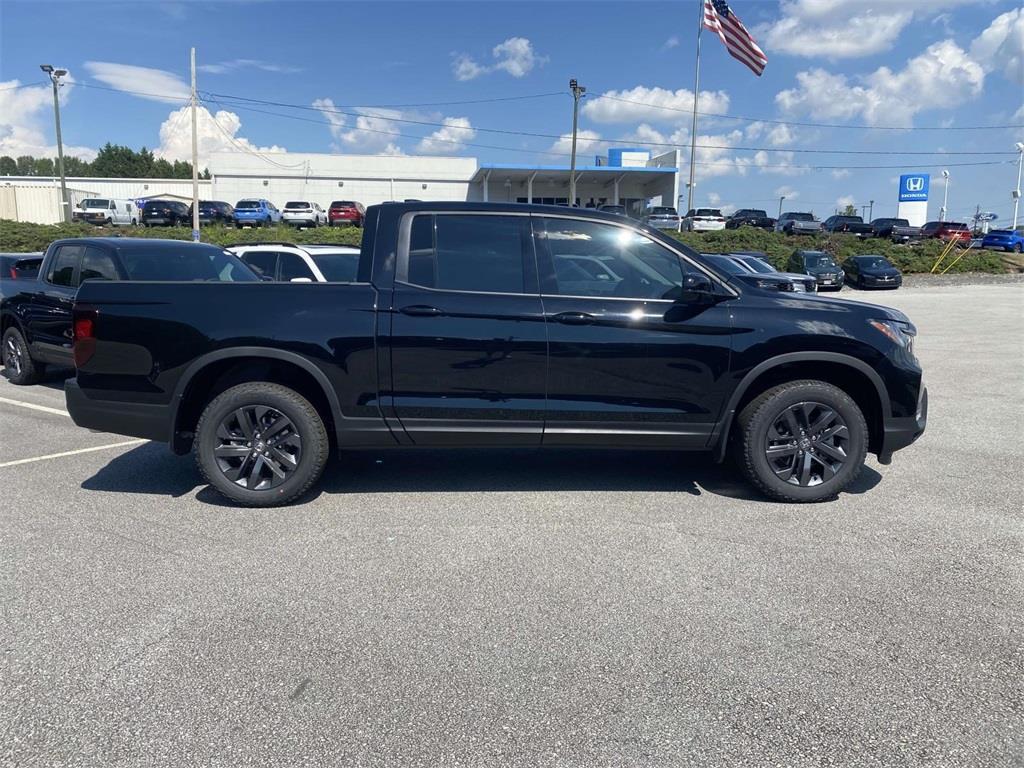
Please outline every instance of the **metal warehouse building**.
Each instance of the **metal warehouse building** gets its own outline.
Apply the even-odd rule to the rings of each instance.
[[[200,182],[200,199],[222,200],[233,204],[244,198],[266,198],[281,208],[288,200],[308,200],[326,207],[334,200],[353,200],[368,205],[389,201],[414,200],[507,201],[568,204],[570,172],[567,167],[535,165],[480,164],[476,158],[456,157],[233,152],[212,154],[207,164],[213,179]],[[577,200],[580,206],[591,207],[607,203],[626,205],[636,213],[649,204],[675,205],[679,193],[678,150],[652,158],[646,150],[620,148],[576,168]],[[91,196],[140,200],[160,196],[191,198],[191,180],[68,178],[69,189],[88,190]],[[14,204],[2,207],[5,218],[15,212],[17,220],[53,223],[58,220],[60,205]],[[53,187],[59,199],[59,179],[35,177],[1,177],[0,187]]]

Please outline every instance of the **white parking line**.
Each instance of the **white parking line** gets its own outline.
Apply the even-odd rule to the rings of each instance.
[[[0,403],[3,403],[63,416],[70,416],[66,410],[48,407],[27,402],[0,397]]]
[[[0,463],[0,468],[8,467],[42,461],[65,457],[86,453],[141,444],[147,442],[147,440],[137,439],[122,442],[52,454]]]

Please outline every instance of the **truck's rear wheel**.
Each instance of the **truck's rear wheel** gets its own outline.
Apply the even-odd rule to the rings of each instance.
[[[38,382],[45,372],[45,366],[32,360],[29,351],[28,345],[20,331],[15,327],[11,327],[4,334],[0,346],[0,355],[5,373],[12,383],[18,385],[30,385]]]
[[[868,433],[864,416],[855,402],[843,391],[828,383],[811,380],[789,382],[769,389],[746,406],[738,418],[738,448],[740,465],[751,482],[767,495],[784,502],[812,502],[833,498],[855,480],[861,471],[866,454]]]
[[[294,390],[273,383],[253,382],[235,386],[216,397],[202,413],[196,431],[196,461],[205,479],[224,496],[245,506],[266,507],[287,504],[308,490],[321,476],[329,454],[328,436],[322,420],[313,405]]]

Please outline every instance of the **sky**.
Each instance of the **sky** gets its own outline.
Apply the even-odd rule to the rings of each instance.
[[[0,155],[56,156],[51,90],[38,65],[47,63],[70,71],[60,95],[64,152],[89,160],[105,142],[148,147],[169,160],[190,158],[189,47],[197,48],[201,158],[224,149],[259,153],[271,166],[277,151],[466,156],[485,162],[568,166],[572,108],[567,80],[575,78],[588,89],[580,113],[579,156],[583,165],[612,146],[638,146],[659,154],[679,146],[687,179],[698,10],[697,2],[602,1],[307,2],[49,2],[0,0]],[[941,170],[950,171],[948,218],[966,220],[978,206],[1007,222],[1017,170],[1016,142],[1024,141],[1024,10],[1013,0],[735,0],[729,4],[768,55],[768,66],[760,78],[733,59],[712,33],[702,38],[695,204],[769,209],[810,210],[825,217],[837,207],[874,203],[873,215],[894,215],[900,172],[932,173],[932,217],[941,203]]]

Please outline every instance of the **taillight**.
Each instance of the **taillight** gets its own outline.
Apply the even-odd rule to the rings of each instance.
[[[9,270],[10,278],[11,280],[17,279],[17,275],[16,270],[14,266],[11,266]]]
[[[95,309],[87,308],[80,309],[76,308],[74,312],[73,327],[73,355],[75,364],[77,368],[84,366],[91,358],[95,352],[96,347],[95,328],[95,322],[98,314]]]

